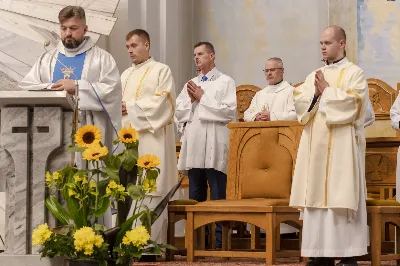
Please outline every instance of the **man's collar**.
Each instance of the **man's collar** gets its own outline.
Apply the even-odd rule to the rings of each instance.
[[[57,45],[56,49],[62,54],[63,54],[68,57],[70,57],[78,55],[83,53],[89,50],[95,45],[89,36],[85,36],[85,40],[81,45],[81,47],[75,51],[76,50],[67,49],[64,45],[60,39],[59,43]]]
[[[205,75],[202,73],[200,73],[199,78],[199,80],[202,80],[203,76],[206,76],[208,81],[209,80],[218,72],[216,71],[218,71],[216,67],[215,67],[211,70]]]
[[[136,64],[132,64],[132,66],[134,69],[138,69],[147,64],[151,62],[154,62],[154,60],[151,56],[149,59],[141,63],[134,65]]]

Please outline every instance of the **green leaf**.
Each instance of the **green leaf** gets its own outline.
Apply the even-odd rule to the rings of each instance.
[[[157,244],[159,248],[163,249],[178,250],[177,248],[169,244]]]
[[[146,229],[151,236],[151,232],[152,216],[151,211],[149,210],[147,206],[143,206],[148,210],[145,210],[143,215],[140,218],[142,224]]]
[[[73,224],[74,222],[70,214],[65,210],[54,196],[50,196],[46,199],[45,204],[46,206],[62,224],[65,225]]]
[[[110,164],[106,166],[112,167],[116,169],[119,169],[121,165],[121,161],[118,156],[115,156],[113,154],[110,158]]]
[[[132,216],[123,223],[122,222],[120,230],[118,233],[116,237],[115,244],[114,246],[117,247],[121,244],[123,238],[126,232],[132,229],[133,222],[142,215],[143,215],[144,211],[142,211]]]
[[[73,146],[69,146],[67,149],[68,152],[77,152],[81,153],[85,151],[87,148],[85,147]]]
[[[104,197],[100,199],[98,204],[98,208],[95,213],[96,218],[97,217],[100,217],[104,215],[104,214],[108,209],[110,205],[110,201],[108,197]]]
[[[105,167],[104,169],[108,176],[113,180],[118,181],[117,183],[119,183],[119,167],[118,169],[111,167]]]
[[[107,227],[103,226],[105,225],[97,224],[98,223],[94,224],[94,230],[97,232],[105,232],[107,229]]]
[[[87,213],[85,209],[81,208],[78,200],[69,196],[68,193],[68,188],[65,186],[63,190],[63,195],[65,200],[67,204],[68,209],[72,219],[73,219],[76,227],[79,228],[84,227],[82,226],[87,226],[87,218],[86,213]]]
[[[124,169],[129,172],[130,171],[132,170],[137,161],[138,155],[138,150],[136,149],[125,149],[124,152],[119,155],[119,158]]]
[[[106,180],[99,181],[97,184],[98,186],[99,196],[103,197],[104,196],[106,192],[106,188],[108,185],[110,181],[110,179],[106,179]]]
[[[141,199],[145,197],[145,192],[142,187],[143,186],[133,185],[129,185],[127,189],[127,191],[130,197],[134,200]]]
[[[159,172],[156,168],[154,169],[148,169],[146,173],[146,178],[154,180],[155,178],[156,180],[159,174]]]

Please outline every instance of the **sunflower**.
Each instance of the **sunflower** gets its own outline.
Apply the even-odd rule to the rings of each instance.
[[[131,143],[136,142],[138,135],[137,131],[133,128],[130,125],[129,127],[125,127],[121,128],[121,129],[118,133],[119,138],[122,143]]]
[[[148,168],[146,169],[153,168],[157,167],[160,163],[160,159],[155,155],[149,154],[147,154],[141,157],[137,160],[137,165],[142,168]]]
[[[85,160],[92,161],[96,160],[97,161],[102,157],[108,154],[108,150],[107,147],[104,146],[102,147],[98,144],[94,145],[92,145],[87,148],[83,153],[82,155]]]
[[[85,125],[78,130],[75,135],[75,143],[80,147],[88,147],[93,144],[97,144],[101,141],[102,137],[102,134],[98,127],[93,125]]]

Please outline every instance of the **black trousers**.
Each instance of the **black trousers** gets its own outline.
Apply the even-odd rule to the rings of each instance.
[[[226,199],[226,190],[227,176],[223,173],[214,169],[207,169],[193,168],[188,171],[189,185],[189,198],[197,201],[202,202],[207,200],[207,193],[208,185],[210,188],[211,200],[217,200]],[[222,248],[222,228],[221,224],[217,223],[215,232],[216,238],[216,248]]]

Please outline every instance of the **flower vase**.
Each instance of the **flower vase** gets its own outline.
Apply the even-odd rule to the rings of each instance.
[[[82,259],[83,260],[75,259],[68,259],[68,266],[100,266],[100,262],[98,260],[94,260],[86,259],[88,260]]]

